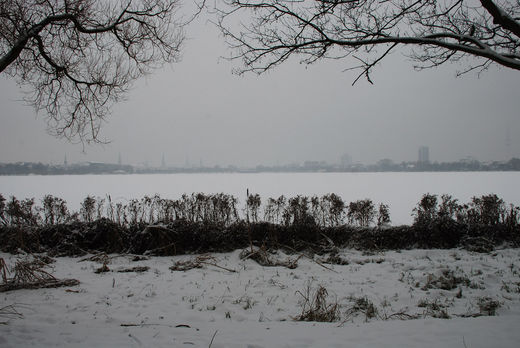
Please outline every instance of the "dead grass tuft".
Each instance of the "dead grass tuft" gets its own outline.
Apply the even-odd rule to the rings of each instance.
[[[483,297],[478,299],[478,305],[480,312],[482,315],[495,316],[496,314],[496,310],[501,307],[501,303],[500,302],[489,297]]]
[[[350,299],[354,304],[347,310],[344,322],[345,322],[360,314],[364,316],[365,321],[367,322],[371,319],[378,317],[378,310],[376,306],[366,297],[351,297]]]
[[[334,322],[340,320],[338,301],[328,302],[328,291],[321,284],[316,291],[312,292],[311,288],[309,283],[304,293],[297,291],[298,294],[303,297],[302,307],[302,311],[300,315],[294,318],[294,320],[301,321],[330,322]]]
[[[104,262],[102,266],[96,269],[95,272],[97,274],[103,273],[110,272],[110,271],[109,267],[108,267],[106,262]]]
[[[0,284],[0,292],[4,292],[12,290],[23,289],[30,289],[45,288],[67,286],[74,286],[79,284],[79,281],[74,279],[69,279],[59,280],[45,270],[44,269],[47,265],[48,259],[42,259],[38,257],[34,257],[30,260],[17,260],[14,266],[10,271],[2,258],[0,265],[0,270],[2,274],[2,284]],[[15,274],[11,279],[6,276],[11,273]]]
[[[251,248],[245,249],[241,252],[239,256],[241,260],[252,259],[260,265],[266,267],[274,267],[278,266],[285,267],[291,269],[296,269],[297,265],[299,259],[305,255],[301,254],[298,258],[294,259],[287,258],[286,260],[273,259],[269,254],[265,247],[259,248]]]
[[[418,302],[418,307],[424,308],[423,317],[430,316],[434,318],[446,319],[450,319],[446,306],[442,304],[436,299],[432,301],[428,299],[423,299]]]
[[[453,270],[447,269],[443,269],[439,275],[428,274],[426,282],[422,288],[425,291],[429,289],[433,289],[452,290],[462,285],[469,286],[471,283],[468,277],[464,276],[466,275],[457,276]]]

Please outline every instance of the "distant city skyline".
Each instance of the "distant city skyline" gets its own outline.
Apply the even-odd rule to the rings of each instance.
[[[69,161],[67,154],[64,154],[61,162],[57,161],[51,161],[47,162],[39,161],[29,161],[17,160],[8,162],[0,161],[0,163],[40,163],[48,165],[74,165],[84,163],[101,163],[123,165],[129,165],[137,167],[164,168],[201,168],[224,167],[253,168],[259,166],[265,166],[280,167],[293,165],[294,166],[333,165],[346,168],[353,165],[374,165],[384,163],[391,163],[395,164],[406,163],[449,163],[475,161],[483,163],[500,162],[506,162],[514,158],[520,158],[514,156],[507,158],[481,160],[473,156],[465,156],[455,160],[438,160],[430,158],[430,148],[425,145],[418,147],[416,157],[403,160],[396,160],[391,157],[387,157],[376,160],[372,162],[367,162],[359,160],[355,160],[347,153],[342,154],[336,161],[317,160],[310,160],[294,161],[271,163],[255,163],[246,165],[234,163],[220,163],[216,162],[212,164],[205,163],[202,159],[195,161],[190,161],[189,157],[186,157],[183,163],[169,163],[165,154],[162,154],[159,160],[155,161],[153,159],[135,163],[124,161],[121,153],[118,153],[117,158],[113,160],[107,160],[85,159],[77,161]]]

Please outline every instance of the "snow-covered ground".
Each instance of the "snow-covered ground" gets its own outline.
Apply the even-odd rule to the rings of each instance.
[[[0,293],[0,322],[0,347],[7,347],[142,347],[425,347],[518,347],[520,340],[520,249],[505,249],[486,254],[455,250],[419,250],[383,252],[369,255],[354,250],[342,250],[339,255],[346,265],[324,263],[324,257],[279,254],[269,255],[282,261],[299,258],[295,269],[261,266],[252,259],[241,260],[238,252],[198,256],[202,267],[184,271],[173,271],[169,268],[177,262],[195,260],[197,255],[152,258],[134,262],[131,255],[109,255],[108,264],[109,272],[95,273],[102,263],[84,258],[58,258],[47,270],[58,278],[75,278],[81,282],[78,286],[35,290],[17,290]],[[338,320],[331,323],[302,322],[293,320],[302,314],[305,296],[313,302],[315,293],[321,286],[327,290],[326,306],[337,305]],[[23,255],[0,254],[10,268]],[[146,272],[117,272],[135,266],[149,266]],[[496,310],[495,316],[486,315]]]
[[[13,195],[20,199],[35,197],[39,204],[44,195],[49,194],[65,199],[70,209],[78,211],[82,200],[88,195],[103,197],[110,195],[112,200],[126,202],[131,199],[139,199],[146,195],[151,196],[158,193],[162,198],[177,199],[184,193],[190,194],[195,192],[232,194],[238,198],[242,208],[246,197],[246,191],[259,194],[264,202],[270,197],[276,198],[282,194],[289,198],[298,195],[321,195],[331,193],[339,195],[347,202],[368,198],[372,199],[376,204],[384,203],[389,205],[393,225],[408,224],[412,222],[411,212],[424,193],[441,194],[448,193],[465,204],[474,196],[495,193],[506,202],[520,206],[520,172],[450,172],[448,173],[268,173],[246,174],[191,174],[115,175],[31,176],[0,176],[0,193],[6,198]]]

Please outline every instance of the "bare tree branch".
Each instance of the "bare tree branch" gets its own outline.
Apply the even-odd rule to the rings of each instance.
[[[179,0],[121,0],[115,1],[93,0],[0,0],[0,72],[15,78],[20,85],[29,87],[30,94],[27,99],[36,109],[45,111],[50,132],[54,135],[82,141],[98,141],[99,130],[113,103],[123,98],[134,80],[165,63],[170,63],[178,60],[184,36],[180,22],[175,17]]]
[[[217,25],[225,37],[233,53],[230,59],[241,59],[244,66],[237,72],[242,73],[249,71],[262,73],[284,62],[292,56],[298,55],[304,63],[310,64],[324,58],[340,59],[352,56],[363,64],[352,67],[361,71],[354,83],[363,75],[371,82],[370,71],[398,46],[414,48],[405,52],[423,68],[433,67],[467,58],[468,67],[460,73],[487,69],[491,63],[520,71],[520,5],[519,1],[499,0],[341,0],[223,0],[224,5],[217,5],[214,9],[217,16]]]
[[[493,19],[493,23],[499,25],[508,30],[512,32],[518,37],[520,38],[520,23],[507,14],[505,11],[498,6],[491,0],[480,0],[483,7],[492,15]]]

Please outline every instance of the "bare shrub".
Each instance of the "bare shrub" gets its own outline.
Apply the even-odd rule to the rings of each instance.
[[[7,219],[5,215],[5,210],[6,206],[5,201],[6,201],[2,194],[0,194],[0,223],[4,225],[6,225],[8,224]]]
[[[418,307],[424,308],[423,317],[430,316],[435,318],[444,319],[450,319],[446,306],[440,303],[437,299],[433,301],[426,299],[421,299],[418,303]]]
[[[450,195],[444,193],[441,197],[441,202],[437,214],[438,218],[443,219],[460,220],[461,216],[461,210],[464,208],[458,203],[457,199],[455,199]]]
[[[295,292],[300,295],[303,299],[301,306],[302,310],[300,315],[294,318],[294,320],[301,321],[330,322],[334,322],[340,320],[339,306],[337,301],[330,302],[328,299],[329,295],[325,287],[320,285],[315,291],[312,291],[310,284],[309,284],[303,293],[299,291]]]
[[[468,223],[473,224],[493,225],[497,225],[505,221],[506,211],[505,202],[495,194],[491,194],[489,195],[485,195],[481,197],[473,197],[468,210]]]
[[[292,224],[295,225],[302,225],[310,223],[315,223],[314,219],[310,213],[309,205],[310,201],[308,197],[299,195],[295,197],[289,198],[287,204],[286,208],[283,214],[283,219],[285,224],[288,225]]]
[[[365,321],[367,322],[371,319],[378,317],[378,310],[376,306],[366,297],[351,297],[350,299],[354,304],[347,310],[345,320],[346,321],[360,314],[364,316]]]
[[[36,210],[34,198],[26,199],[19,201],[16,197],[12,196],[5,206],[4,215],[3,213],[7,225],[20,226],[37,226],[39,222],[40,218]]]
[[[255,223],[258,222],[258,217],[259,209],[261,205],[261,199],[259,194],[248,194],[245,211],[246,213],[246,221]]]
[[[64,223],[68,220],[70,216],[66,203],[66,201],[58,197],[55,197],[51,195],[45,195],[42,201],[42,209],[44,216],[44,223],[48,225],[52,225],[57,224]]]
[[[284,195],[280,195],[277,199],[271,198],[268,199],[264,210],[264,217],[265,221],[275,224],[279,224],[282,223],[287,200]]]
[[[128,213],[129,223],[134,226],[143,221],[143,211],[141,203],[136,199],[131,199],[126,208]]]
[[[423,290],[433,289],[452,290],[456,288],[460,285],[470,286],[470,280],[465,275],[457,276],[453,270],[447,269],[443,269],[439,275],[428,274],[426,281],[422,289]]]
[[[389,206],[385,204],[381,203],[380,204],[378,208],[377,219],[377,225],[378,227],[389,226],[391,222],[390,215]]]
[[[438,210],[437,205],[437,195],[427,193],[423,195],[420,201],[417,205],[413,210],[414,222],[417,225],[428,225],[432,223],[436,219]]]
[[[311,213],[314,220],[317,224],[324,227],[327,226],[333,227],[334,226],[338,226],[344,223],[345,211],[345,202],[337,194],[332,193],[321,196],[321,198],[315,196],[310,199],[311,209]]]
[[[128,223],[126,210],[126,206],[125,206],[120,202],[119,202],[115,204],[115,218],[114,222],[121,226],[125,225]]]
[[[361,227],[369,227],[373,221],[376,215],[375,207],[371,199],[365,199],[349,203],[347,215],[349,223],[358,225]]]
[[[496,314],[496,310],[501,307],[501,303],[498,301],[492,298],[488,297],[483,297],[478,299],[478,306],[481,314],[484,315],[495,316]]]
[[[91,222],[94,220],[94,216],[96,208],[96,200],[93,196],[88,196],[81,202],[80,213],[81,216],[84,222]]]

